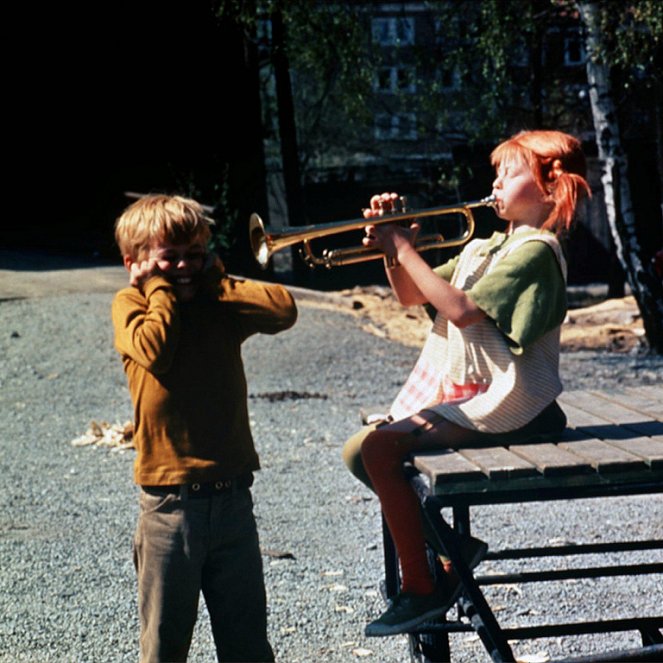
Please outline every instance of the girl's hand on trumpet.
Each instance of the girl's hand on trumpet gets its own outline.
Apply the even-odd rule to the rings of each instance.
[[[404,227],[394,223],[389,223],[377,225],[366,225],[365,230],[366,236],[361,240],[365,247],[378,250],[384,253],[393,266],[398,263],[404,251],[412,250],[416,242],[417,235],[420,229],[420,225],[415,222],[408,227]]]
[[[365,228],[365,236],[362,241],[364,246],[384,253],[387,278],[398,301],[405,306],[419,305],[428,303],[459,327],[464,327],[477,321],[485,315],[464,292],[438,277],[416,249],[415,245],[420,225],[414,221],[407,229],[395,223],[368,224]],[[370,210],[375,218],[387,211],[391,211],[399,197],[396,193],[385,193],[371,197]]]
[[[384,215],[386,213],[394,213],[397,209],[397,204],[400,198],[397,193],[390,192],[386,192],[381,194],[377,194],[371,197],[369,208],[363,209],[363,216],[366,218],[371,218]]]
[[[405,228],[395,223],[381,223],[379,224],[367,224],[365,228],[365,236],[362,241],[363,246],[384,253],[385,264],[387,276],[394,293],[399,301],[406,306],[424,303],[424,297],[405,269],[396,269],[407,250],[415,253],[414,246],[420,227],[418,223],[411,224],[409,228]],[[370,207],[364,210],[364,217],[368,219],[380,217],[394,211],[399,197],[397,193],[385,193],[374,195],[370,200]]]
[[[361,242],[365,247],[378,250],[385,254],[388,264],[394,266],[398,263],[399,251],[407,250],[415,245],[420,226],[418,223],[413,223],[407,228],[394,224],[387,223],[378,225],[367,225],[365,229],[366,235]],[[382,216],[397,211],[397,205],[401,197],[393,191],[371,196],[369,208],[363,210],[364,217],[368,219]]]

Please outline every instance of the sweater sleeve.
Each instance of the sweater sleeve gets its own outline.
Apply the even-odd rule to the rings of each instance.
[[[155,276],[147,281],[142,292],[137,288],[130,287],[118,292],[113,301],[112,312],[116,349],[123,356],[128,357],[153,374],[165,373],[170,367],[178,344],[180,324],[179,311],[172,286],[163,277]]]
[[[295,324],[297,317],[297,309],[294,299],[289,291],[282,285],[241,279],[227,276],[222,279],[219,285],[218,294],[219,301],[225,306],[230,314],[236,317],[244,338],[256,333],[275,334],[291,327]]]
[[[553,251],[543,241],[527,241],[500,260],[491,271],[480,279],[466,294],[491,318],[506,337],[514,354],[519,354],[529,345],[562,322],[566,312],[566,292],[565,281]]]

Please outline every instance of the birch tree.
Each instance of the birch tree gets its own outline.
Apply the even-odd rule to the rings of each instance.
[[[619,122],[611,83],[610,66],[605,55],[604,34],[602,27],[601,4],[596,0],[579,0],[577,4],[586,30],[587,70],[590,99],[599,155],[603,165],[601,178],[603,187],[608,221],[618,257],[640,310],[647,340],[651,349],[663,355],[663,285],[652,261],[643,259],[644,252],[636,231],[636,223],[628,177],[628,161],[621,142]]]

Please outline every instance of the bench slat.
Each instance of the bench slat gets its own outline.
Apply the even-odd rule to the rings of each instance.
[[[418,453],[414,459],[414,466],[421,472],[429,476],[434,485],[443,483],[486,480],[485,476],[481,469],[459,454],[451,450],[442,450],[434,453]]]
[[[596,392],[575,391],[563,394],[558,398],[562,404],[583,410],[613,424],[619,425],[644,435],[663,434],[663,422],[653,421],[647,415],[620,404],[615,397],[607,397]]]
[[[578,432],[585,433],[603,440],[628,440],[651,435],[663,434],[663,423],[655,421],[642,421],[635,424],[628,424],[620,426],[574,406],[569,403],[564,403],[564,408],[568,421],[568,425],[572,427]]]
[[[488,448],[474,448],[460,449],[458,453],[480,468],[485,475],[491,480],[510,479],[518,477],[535,475],[539,472],[533,465],[521,457],[502,447],[492,447]]]
[[[617,447],[600,440],[581,440],[570,442],[562,442],[558,446],[587,460],[597,472],[602,473],[638,470],[646,467],[643,458],[629,452],[625,449]]]
[[[650,385],[648,386],[627,387],[623,388],[623,394],[627,401],[626,405],[633,408],[654,419],[663,421],[663,385]],[[619,396],[613,397],[619,402]]]
[[[642,414],[623,405],[613,400],[609,400],[599,392],[579,391],[572,391],[560,394],[560,401],[565,402],[582,409],[590,413],[616,424],[623,424],[641,421],[644,418]]]
[[[657,469],[663,467],[663,436],[655,436],[653,437],[642,437],[623,440],[608,440],[607,443],[634,455],[640,456],[651,469]]]
[[[574,428],[578,431],[584,432],[600,439],[631,439],[635,437],[640,437],[642,433],[639,434],[634,431],[610,422],[606,419],[576,407],[571,403],[563,402],[563,408],[568,420],[568,425]]]
[[[513,445],[509,447],[510,450],[535,466],[543,476],[549,476],[574,475],[592,472],[592,466],[585,460],[553,443],[535,444]]]

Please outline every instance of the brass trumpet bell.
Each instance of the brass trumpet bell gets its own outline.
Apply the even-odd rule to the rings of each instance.
[[[256,212],[251,215],[249,223],[249,235],[252,251],[259,265],[265,269],[274,253],[299,243],[303,245],[300,252],[305,262],[311,266],[322,265],[328,268],[382,258],[384,253],[362,246],[329,250],[325,249],[319,257],[315,255],[310,245],[310,241],[346,232],[362,229],[369,225],[392,223],[411,223],[420,219],[452,214],[461,214],[465,221],[464,231],[454,238],[446,238],[439,233],[418,237],[415,245],[416,251],[422,251],[462,245],[471,239],[474,233],[475,225],[472,209],[485,206],[494,207],[496,201],[494,196],[489,196],[480,200],[410,212],[400,212],[387,214],[378,217],[364,218],[298,227],[278,232],[266,228],[260,216]]]

